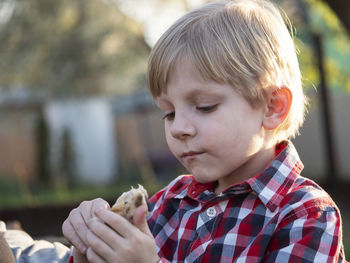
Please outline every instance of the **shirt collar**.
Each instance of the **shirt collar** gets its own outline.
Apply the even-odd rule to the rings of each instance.
[[[290,190],[292,186],[304,167],[293,144],[289,141],[284,141],[276,146],[276,152],[281,149],[275,159],[271,163],[269,167],[261,173],[254,177],[250,178],[246,181],[257,194],[260,200],[264,203],[267,208],[273,212],[279,205],[283,198]]]
[[[291,187],[304,167],[300,160],[297,152],[293,144],[289,141],[284,141],[276,145],[276,156],[267,169],[254,177],[248,179],[240,184],[236,184],[226,189],[223,193],[225,196],[246,193],[253,190],[268,209],[273,212],[279,205],[285,195],[289,192]],[[182,181],[181,187],[171,186],[166,198],[171,198],[182,199],[187,196],[198,201],[207,201],[211,199],[215,196],[213,190],[216,182],[203,184],[198,182],[190,175],[186,175],[181,177],[178,181]]]

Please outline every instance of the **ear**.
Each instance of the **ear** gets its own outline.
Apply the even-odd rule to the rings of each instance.
[[[276,128],[284,121],[288,114],[291,106],[293,97],[291,91],[288,87],[284,86],[283,87],[276,89],[269,94],[267,100],[267,109],[264,116],[263,125],[266,129],[271,130]]]

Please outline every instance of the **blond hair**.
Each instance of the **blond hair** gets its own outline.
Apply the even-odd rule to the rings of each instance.
[[[157,97],[166,91],[169,77],[175,65],[182,58],[188,59],[203,79],[229,84],[237,90],[254,108],[266,103],[267,93],[274,89],[286,86],[292,91],[293,97],[292,105],[286,118],[282,124],[274,130],[274,136],[277,142],[297,135],[299,128],[303,125],[306,105],[306,98],[302,89],[301,76],[295,50],[294,43],[282,16],[278,9],[270,2],[263,0],[233,0],[209,3],[188,13],[175,22],[162,36],[155,45],[150,54],[148,69],[148,77],[149,87],[153,97]]]

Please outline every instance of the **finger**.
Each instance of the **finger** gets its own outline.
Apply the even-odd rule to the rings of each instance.
[[[88,222],[91,218],[95,216],[95,210],[100,209],[105,209],[110,206],[109,205],[106,201],[100,198],[99,198],[89,201],[84,201],[79,205],[78,209],[73,210],[72,213],[75,213],[76,215],[72,217],[72,224],[80,238],[86,245],[86,234],[88,231]]]
[[[101,209],[96,212],[96,216],[102,221],[107,224],[122,237],[126,238],[134,234],[135,227],[126,219],[120,215],[109,210],[103,210]]]
[[[91,231],[87,234],[87,238],[89,242],[89,245],[88,252],[90,248],[93,250],[94,254],[98,255],[100,258],[104,259],[114,254],[114,253],[111,247],[107,244],[97,235],[92,231]],[[95,261],[91,261],[89,262],[93,262]]]
[[[81,263],[88,263],[88,261],[86,255],[80,254],[82,253],[78,252],[80,251],[74,248],[73,250],[73,254],[74,262]]]
[[[91,217],[95,216],[95,212],[100,209],[103,209],[110,210],[110,206],[109,203],[101,198],[98,198],[94,200],[93,201],[91,209]]]
[[[86,221],[83,216],[83,214],[81,211],[80,207],[71,211],[70,215],[69,216],[70,222],[73,227],[75,232],[84,243],[84,244],[88,244],[86,242],[86,235],[89,230]]]
[[[118,248],[122,243],[124,238],[121,236],[111,228],[99,219],[97,218],[93,218],[89,221],[89,225],[90,231],[92,231],[95,236],[96,236],[111,248],[114,249]]]
[[[79,211],[80,210],[76,208],[71,211],[68,217],[64,223],[63,228],[64,234],[71,243],[76,247],[83,253],[85,253],[86,249],[86,240],[85,236],[88,230],[88,226],[85,223]]]
[[[97,254],[94,252],[92,248],[88,248],[86,255],[87,255],[87,258],[89,262],[100,263],[106,263],[106,261]]]
[[[91,211],[92,201],[84,201],[79,205],[78,210],[81,216],[85,223],[91,218]]]
[[[75,232],[75,231],[72,225],[69,221],[68,219],[66,220],[65,220],[62,226],[62,230],[63,234],[71,244],[75,247],[83,254],[85,254],[87,247],[86,245],[79,237]]]
[[[95,216],[95,211],[99,209],[105,209],[109,208],[109,204],[104,200],[101,198],[96,198],[96,199],[89,201],[84,201],[80,204],[79,209],[81,215],[85,222],[86,224],[89,220],[89,219]]]
[[[134,225],[142,232],[148,235],[149,236],[153,237],[148,225],[147,220],[148,207],[146,205],[142,205],[136,209],[133,218]]]

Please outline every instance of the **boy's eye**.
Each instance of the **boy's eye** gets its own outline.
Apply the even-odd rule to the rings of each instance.
[[[175,117],[175,112],[171,112],[169,113],[168,113],[163,116],[163,120],[173,120]]]
[[[216,104],[212,105],[206,106],[197,106],[196,109],[202,112],[207,113],[212,111],[216,109],[218,105]]]

